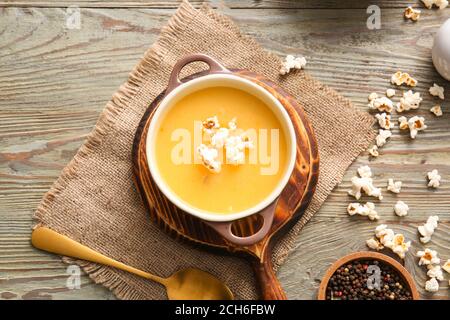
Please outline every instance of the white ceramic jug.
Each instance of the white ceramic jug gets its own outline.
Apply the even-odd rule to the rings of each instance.
[[[440,74],[444,78],[450,81],[450,19],[448,19],[440,28],[436,34],[434,40],[432,51],[432,57],[433,63],[436,69]]]

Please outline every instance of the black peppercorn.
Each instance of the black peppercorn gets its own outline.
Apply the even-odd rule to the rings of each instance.
[[[337,269],[330,279],[326,291],[326,299],[353,300],[411,300],[411,294],[406,284],[396,271],[389,265],[377,260],[356,260]],[[373,282],[376,273],[368,273],[367,271],[369,266],[377,266],[380,270],[379,274],[380,278],[378,284]]]

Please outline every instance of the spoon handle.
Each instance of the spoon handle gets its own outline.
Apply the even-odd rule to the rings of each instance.
[[[117,261],[91,249],[65,236],[45,227],[39,227],[34,229],[31,236],[31,241],[33,246],[39,249],[49,252],[84,260],[101,264],[117,268],[157,282],[164,285],[166,284],[166,279],[145,272]]]

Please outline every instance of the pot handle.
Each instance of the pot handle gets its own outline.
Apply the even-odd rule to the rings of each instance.
[[[235,244],[242,246],[247,246],[252,245],[262,240],[267,234],[270,230],[274,217],[278,201],[278,198],[268,206],[257,213],[263,218],[263,224],[261,228],[255,233],[249,236],[245,237],[240,237],[233,234],[232,229],[232,225],[234,221],[221,222],[209,221],[203,221],[211,227],[223,237],[227,240]]]
[[[206,63],[209,67],[208,74],[217,73],[230,73],[230,71],[223,66],[217,61],[213,58],[207,55],[203,54],[191,54],[184,57],[177,61],[172,70],[169,80],[168,86],[166,90],[166,95],[173,90],[182,83],[179,78],[179,74],[182,69],[188,64],[194,62],[200,61]]]

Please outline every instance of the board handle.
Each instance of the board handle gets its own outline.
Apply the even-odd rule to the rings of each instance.
[[[251,235],[244,237],[236,236],[232,231],[232,226],[234,221],[221,222],[209,221],[203,221],[221,235],[225,239],[235,244],[242,246],[247,246],[252,245],[262,240],[267,234],[270,231],[274,217],[276,208],[278,202],[278,198],[268,206],[255,214],[259,214],[263,219],[263,223],[259,230],[255,233]]]
[[[184,82],[180,81],[179,75],[182,69],[187,65],[193,62],[203,62],[207,64],[209,68],[207,74],[220,73],[232,73],[228,69],[221,65],[218,61],[211,57],[207,55],[197,53],[199,54],[193,54],[185,56],[179,60],[174,66],[171,73],[166,91],[166,95],[177,87]]]
[[[260,290],[261,299],[266,300],[287,300],[286,295],[279,282],[273,269],[272,260],[272,252],[271,247],[272,246],[268,245],[263,254],[263,258],[261,261],[254,258],[253,265],[254,270]]]

